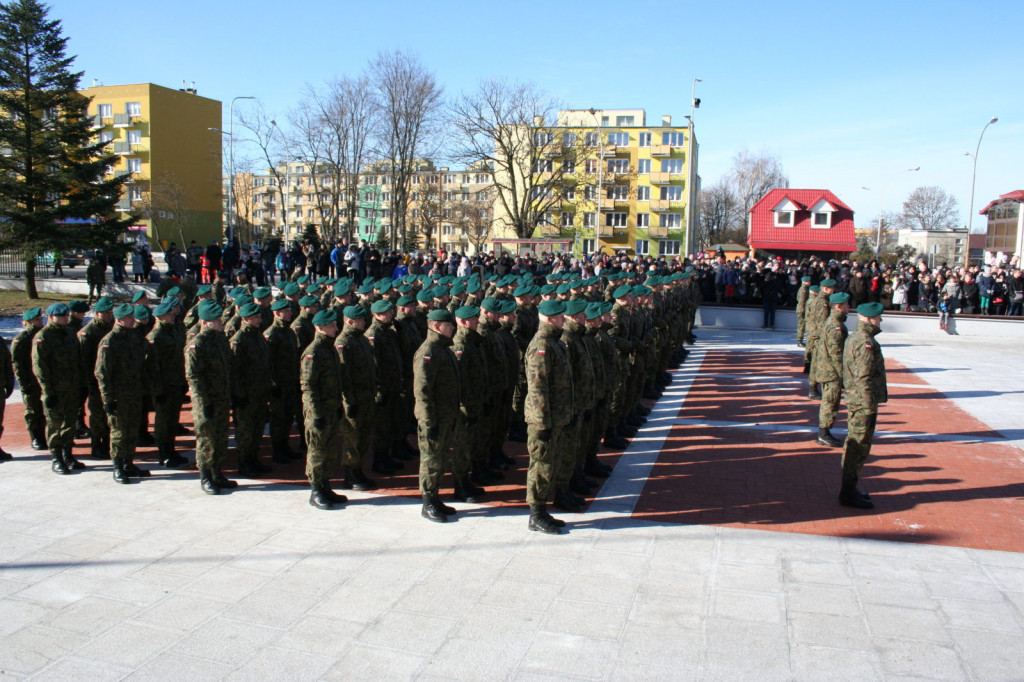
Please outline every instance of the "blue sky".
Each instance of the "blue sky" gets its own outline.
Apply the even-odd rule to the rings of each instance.
[[[102,5],[74,0],[52,0],[50,16],[61,20],[86,86],[95,78],[107,85],[148,81],[174,88],[194,80],[201,94],[226,102],[236,95],[256,95],[270,112],[281,115],[298,102],[303,86],[359,73],[377,52],[401,49],[416,53],[450,95],[469,90],[482,78],[499,77],[532,81],[571,108],[645,108],[650,123],[669,113],[681,124],[690,110],[691,82],[699,77],[696,134],[701,147],[699,171],[706,186],[722,178],[738,150],[766,151],[779,157],[794,187],[829,188],[855,209],[859,227],[877,217],[885,183],[885,210],[896,210],[914,186],[938,185],[958,198],[966,225],[971,179],[971,153],[985,124],[994,114],[1000,121],[987,129],[979,156],[975,212],[996,195],[1024,187],[1024,91],[1018,78],[1024,55],[1018,28],[1019,2],[792,2],[786,3],[718,2],[390,2],[230,0]],[[919,172],[898,174],[903,169],[918,166]]]

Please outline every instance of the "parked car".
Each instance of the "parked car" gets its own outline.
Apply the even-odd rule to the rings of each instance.
[[[75,266],[83,264],[83,257],[71,251],[62,252],[62,267],[74,268]],[[46,253],[36,257],[36,262],[38,267],[45,267],[52,268],[54,263],[52,253]]]

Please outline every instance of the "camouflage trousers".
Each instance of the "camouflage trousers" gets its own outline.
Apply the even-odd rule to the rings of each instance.
[[[24,408],[24,419],[30,436],[44,431],[46,425],[41,397],[39,391],[30,391],[22,390],[21,395]],[[100,407],[100,412],[102,415],[102,407]]]
[[[354,469],[361,469],[365,458],[371,447],[374,430],[374,403],[370,400],[360,406],[361,413],[356,419],[352,419],[347,416],[341,420],[341,433],[344,441],[343,448],[343,466]]]
[[[562,429],[561,436],[562,447],[557,453],[554,482],[556,486],[566,486],[572,477],[577,461],[577,455],[583,431],[583,412],[575,414],[571,422]]]
[[[316,424],[311,412],[304,410],[305,436],[307,445],[306,466],[305,472],[312,488],[324,484],[328,484],[337,467],[338,455],[338,438],[342,420],[337,417],[324,417],[322,423]]]
[[[840,407],[841,389],[841,381],[826,381],[821,383],[821,391],[822,397],[819,411],[818,424],[819,428],[830,429],[833,425]]]
[[[530,506],[546,504],[551,496],[555,480],[556,470],[560,463],[564,438],[564,427],[556,426],[550,429],[550,436],[547,441],[543,441],[538,437],[542,429],[536,424],[527,424],[527,446],[530,458],[526,485],[527,501]]]
[[[798,341],[803,341],[805,333],[805,314],[798,312],[797,315],[797,320],[796,337]]]
[[[386,454],[390,452],[395,441],[404,437],[402,402],[401,394],[397,392],[383,394],[383,404],[378,404],[375,413],[373,443],[374,456],[378,453]]]
[[[132,463],[135,454],[139,425],[142,414],[141,405],[138,400],[126,400],[118,403],[115,414],[109,415],[110,439],[110,454],[112,460],[124,464]]]
[[[249,403],[245,408],[234,408],[235,432],[235,439],[241,465],[250,464],[257,460],[259,444],[263,436],[267,417],[267,404],[266,400],[251,398]]]
[[[495,395],[493,408],[491,413],[490,426],[486,434],[487,439],[486,450],[487,454],[498,452],[502,450],[506,441],[511,424],[514,393],[514,386]]]
[[[877,419],[877,409],[848,405],[848,434],[844,444],[844,450],[842,460],[843,481],[850,481],[855,484],[859,480],[860,472],[870,452]]]
[[[585,458],[597,453],[603,438],[610,424],[610,402],[606,396],[600,399],[594,409],[594,416],[585,454]]]
[[[88,412],[88,426],[92,434],[91,438],[94,443],[104,443],[109,442],[110,436],[110,429],[107,416],[103,408],[102,398],[99,392],[98,386],[90,386],[87,402]]]
[[[269,406],[270,437],[273,453],[276,454],[288,451],[288,441],[292,425],[298,420],[301,433],[307,433],[307,445],[308,443],[308,434],[305,430],[305,420],[303,416],[300,396],[295,391],[283,391],[280,396],[271,396]]]
[[[610,421],[617,424],[625,415],[627,407],[627,402],[626,391],[627,387],[626,372],[628,370],[628,356],[616,355],[617,362],[614,368],[610,383],[611,389],[611,398],[609,402],[610,414]],[[622,369],[626,367],[626,371]]]
[[[178,429],[180,422],[180,414],[184,398],[184,387],[175,389],[169,389],[160,402],[154,401],[154,435],[161,458],[173,453]]]
[[[59,450],[66,447],[73,447],[76,424],[80,404],[77,391],[73,391],[71,395],[58,395],[43,393],[42,401],[46,424],[46,439],[49,450]]]
[[[513,415],[512,420],[514,425],[525,426],[525,401],[528,390],[528,386],[526,381],[525,372],[521,372],[514,389],[513,404]]]
[[[429,439],[427,433],[428,429],[421,423],[418,427],[418,444],[420,451],[419,485],[421,493],[433,495],[437,493],[446,469],[451,466],[452,458],[452,446],[456,433],[456,423],[454,419],[437,425],[437,439]]]
[[[478,413],[471,417],[460,411],[456,421],[456,430],[454,438],[451,471],[455,477],[459,478],[468,473],[472,466],[474,458],[482,454],[484,442],[482,424]]]
[[[225,461],[228,448],[228,439],[230,414],[227,400],[206,402],[192,396],[192,410],[196,439],[196,463],[201,473],[219,471]]]

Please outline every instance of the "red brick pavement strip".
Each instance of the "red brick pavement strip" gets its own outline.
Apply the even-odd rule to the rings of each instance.
[[[903,541],[1024,552],[1024,463],[1019,449],[996,443],[944,442],[916,436],[876,437],[861,487],[871,493],[877,508],[869,512],[840,507],[836,501],[840,480],[841,450],[818,446],[813,439],[817,422],[817,404],[806,399],[806,384],[791,381],[801,376],[802,359],[798,354],[784,353],[713,350],[708,352],[678,417],[696,421],[745,422],[805,427],[805,432],[763,430],[680,424],[672,429],[633,513],[635,518],[661,522],[720,525],[823,535]],[[915,386],[890,388],[890,401],[880,411],[878,427],[881,432],[913,432],[994,438],[1001,436],[917,378],[909,369],[889,359],[887,367],[889,382]],[[787,380],[771,391],[771,383],[708,375],[748,373],[756,378],[772,374]],[[845,427],[845,411],[836,426]]]

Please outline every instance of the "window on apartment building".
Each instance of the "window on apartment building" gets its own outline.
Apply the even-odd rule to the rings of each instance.
[[[413,201],[418,201],[419,199],[419,192],[413,192],[411,193],[410,194],[410,200]]]
[[[612,227],[626,227],[627,223],[628,213],[622,212],[610,212],[605,214],[605,225]]]
[[[449,220],[454,218],[454,209],[444,209],[442,212],[442,217]]]
[[[576,165],[574,161],[568,160],[564,160],[562,164],[562,170],[563,174],[574,174]]]
[[[140,130],[127,130],[127,139],[128,143],[132,145],[136,145],[141,144],[142,140],[142,134]]]
[[[416,219],[419,217],[419,209],[412,209],[411,212],[411,218]]]
[[[583,199],[586,201],[596,201],[597,197],[597,187],[593,185],[584,185]]]
[[[562,147],[567,148],[573,147],[576,145],[577,137],[576,133],[572,132],[564,132],[562,135]]]
[[[793,211],[776,211],[774,223],[775,227],[793,227]]]
[[[391,210],[389,209],[384,209],[380,211],[382,219],[389,219],[391,216]]]
[[[551,143],[554,141],[554,133],[546,131],[539,131],[534,133],[533,137],[534,143],[536,147],[541,147]]]
[[[486,174],[476,174],[474,177],[475,184],[487,184],[490,180],[490,176]]]
[[[453,236],[455,231],[453,226],[449,225],[445,225],[441,227],[443,236],[449,236],[447,237]]]
[[[375,176],[369,175],[363,177],[363,184],[370,185],[376,184],[375,180]]]
[[[137,202],[142,201],[143,197],[143,191],[141,187],[135,186],[130,186],[128,189],[128,197],[129,201],[133,202]]]
[[[112,104],[99,104],[97,108],[97,112],[100,118],[112,118],[113,115],[112,110]]]
[[[639,239],[635,243],[635,253],[638,255],[649,255],[649,240]]]
[[[677,240],[660,240],[658,243],[660,256],[673,256],[680,254],[681,241]]]
[[[683,187],[676,185],[674,186],[664,186],[660,187],[660,200],[679,201],[683,199]]]
[[[469,192],[462,192],[460,195],[459,200],[463,202],[466,202],[470,200],[470,196]]]
[[[635,125],[635,117],[631,115],[620,115],[616,117],[616,126],[631,126]]]
[[[590,147],[597,147],[599,140],[599,134],[596,132],[587,132],[584,136],[584,142],[585,146]]]
[[[641,186],[637,188],[637,201],[650,201],[650,186]]]
[[[583,253],[588,254],[596,252],[596,240],[591,238],[582,240],[582,249]]]
[[[813,214],[813,227],[820,228],[826,228],[830,227],[831,216],[831,212],[823,211],[825,212],[817,212]]]
[[[420,184],[420,176],[418,175],[413,175],[411,178],[411,184],[415,185]]]
[[[637,170],[638,174],[649,174],[651,171],[651,159],[639,159],[637,165]]]
[[[141,116],[141,102],[126,102],[126,114],[133,117],[137,117]]]
[[[591,228],[596,227],[597,223],[596,218],[596,213],[592,212],[585,212],[583,215],[583,226]]]
[[[638,213],[636,217],[636,224],[637,228],[648,228],[650,223],[650,213]]]
[[[560,223],[562,227],[571,227],[574,222],[574,212],[562,212],[561,215],[561,223]]]
[[[666,132],[662,134],[662,144],[672,146],[685,146],[685,134],[681,132]]]
[[[535,200],[549,198],[553,196],[552,188],[547,186],[532,186],[530,193],[530,198]]]
[[[140,159],[136,158],[131,158],[127,160],[127,170],[132,173],[141,173],[142,169],[142,163]]]
[[[108,143],[112,141],[114,136],[112,131],[100,131],[98,138],[99,143],[104,144]]]
[[[672,229],[677,229],[682,227],[682,214],[678,213],[662,213],[659,218],[659,223],[661,227]]]
[[[446,174],[444,182],[447,184],[458,184],[458,176],[455,174]]]
[[[606,195],[609,200],[618,201],[625,201],[629,199],[629,187],[625,185],[614,185],[608,187]]]
[[[629,172],[629,159],[609,159],[607,162],[607,170],[609,173],[624,174]]]
[[[566,201],[574,201],[576,197],[575,187],[568,187],[563,190],[563,199]]]
[[[640,147],[650,147],[652,140],[652,133],[648,132],[640,132],[638,138],[638,143]]]
[[[610,146],[629,146],[629,133],[625,132],[617,132],[613,133],[608,133],[607,140],[607,144]]]
[[[604,114],[601,118],[601,125],[602,127],[606,127],[610,125],[610,120],[609,116],[605,115]]]
[[[599,169],[599,163],[600,163],[598,159],[586,159],[584,163],[584,172],[587,174],[594,174],[598,173]]]
[[[535,173],[539,173],[552,172],[553,168],[553,161],[550,159],[539,159],[535,161],[534,170]]]
[[[683,173],[684,167],[684,159],[661,159],[661,172],[673,174],[679,174]]]

